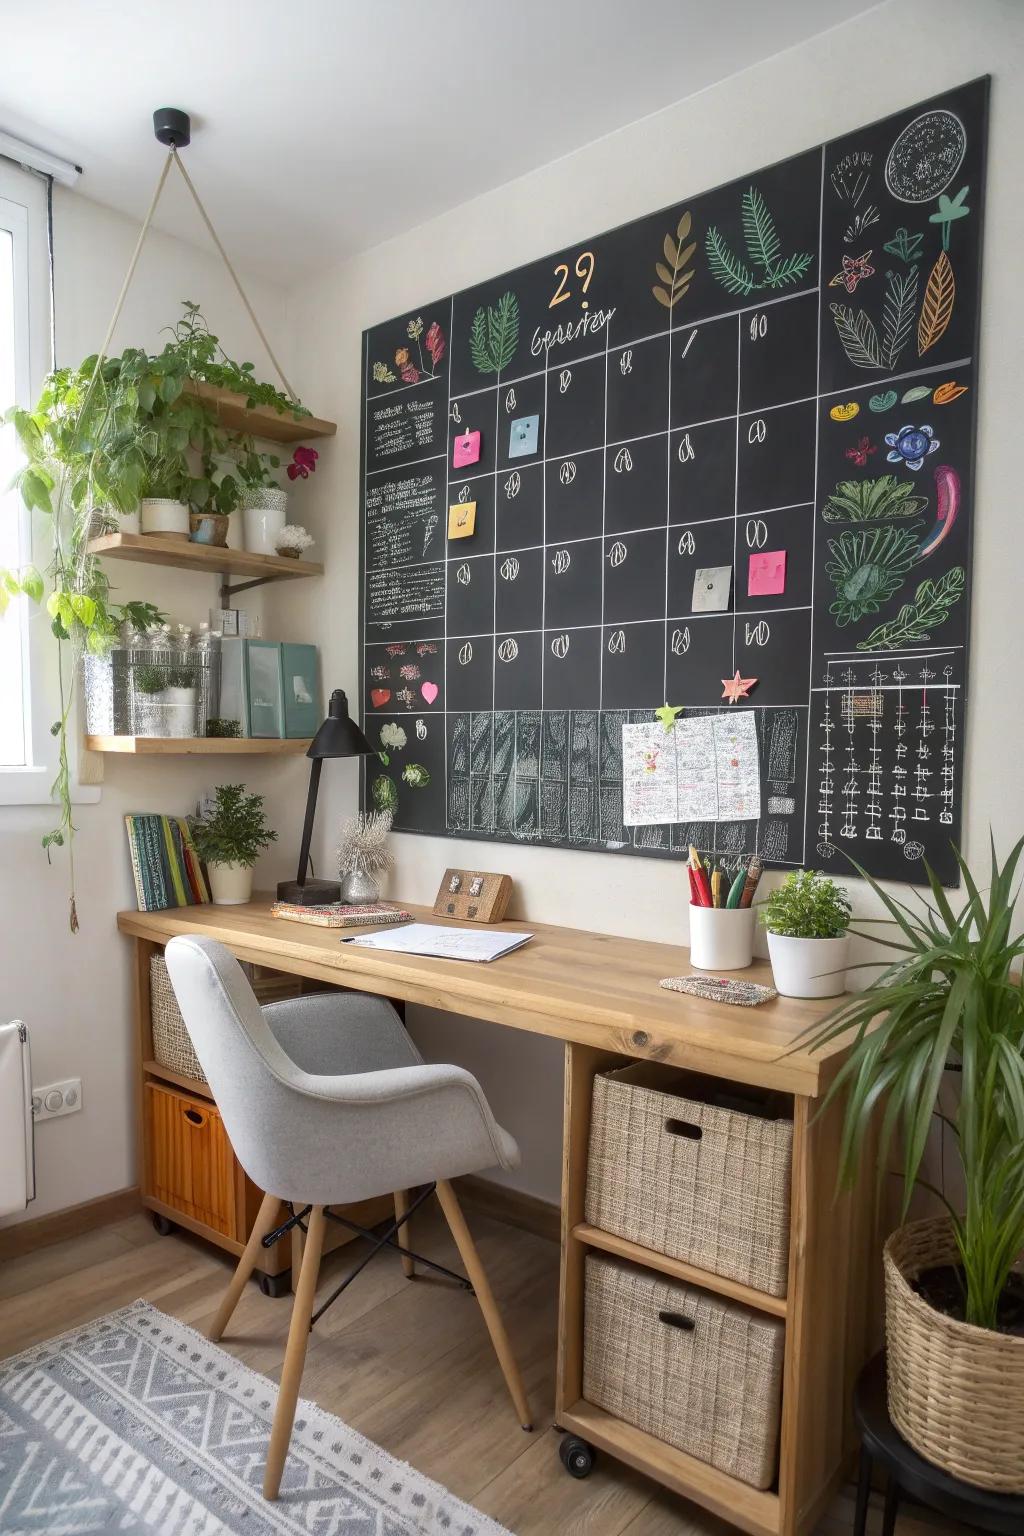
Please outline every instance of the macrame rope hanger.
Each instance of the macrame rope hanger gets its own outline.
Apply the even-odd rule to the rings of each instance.
[[[297,403],[298,398],[281,365],[220,239],[195,186],[180,157],[179,150],[190,144],[191,124],[188,114],[173,108],[160,108],[153,115],[155,137],[168,150],[143,222],[102,344],[99,350],[82,414],[105,359],[135,273],[140,255],[167,180],[172,163],[176,166],[219,253],[258,335],[290,399]]]

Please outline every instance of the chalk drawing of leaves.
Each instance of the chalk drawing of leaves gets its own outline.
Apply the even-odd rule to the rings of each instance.
[[[756,187],[752,186],[741,197],[741,220],[747,257],[746,262],[736,255],[717,228],[713,226],[706,233],[705,244],[710,270],[717,281],[731,293],[748,295],[756,289],[778,289],[799,281],[808,271],[814,259],[813,252],[796,252],[782,258],[781,243],[774,220],[762,195]]]
[[[684,245],[691,230],[691,214],[687,210],[680,218],[674,239],[670,234],[665,234],[663,246],[666,264],[660,261],[656,262],[655,269],[662,285],[653,285],[652,292],[657,301],[664,307],[671,309],[686,294],[694,275],[694,269],[685,270],[696,249],[696,241],[689,241]]]
[[[918,354],[922,355],[939,341],[950,323],[955,297],[955,280],[952,266],[945,251],[941,251],[932,269],[927,282],[918,323]]]
[[[481,373],[497,373],[511,362],[518,344],[519,322],[519,309],[517,297],[512,291],[505,291],[494,308],[481,306],[476,312],[470,329],[470,352],[474,364]]]
[[[866,311],[856,310],[851,306],[835,303],[830,306],[839,337],[848,358],[856,366],[866,368],[878,368],[882,366],[881,345],[875,325]]]
[[[886,290],[882,315],[882,345],[881,350],[883,366],[890,370],[894,369],[898,359],[912,333],[917,300],[918,268],[913,266],[905,275],[892,271],[886,273]]]

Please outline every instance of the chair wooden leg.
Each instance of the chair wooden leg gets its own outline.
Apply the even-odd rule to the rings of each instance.
[[[532,1429],[529,1405],[511,1345],[481,1261],[452,1186],[448,1181],[437,1181],[436,1193],[480,1306],[496,1355],[522,1427],[527,1430]]]
[[[215,1343],[220,1340],[260,1255],[263,1237],[275,1227],[283,1203],[277,1195],[265,1194],[247,1243],[207,1336]]]
[[[396,1220],[400,1220],[407,1213],[409,1206],[409,1200],[408,1191],[400,1190],[394,1192],[394,1206]],[[412,1257],[403,1253],[401,1257],[402,1270],[406,1278],[415,1278],[415,1264]],[[398,1230],[396,1240],[404,1246],[410,1241],[409,1222]]]
[[[277,1499],[289,1446],[306,1354],[311,1317],[319,1270],[325,1225],[324,1208],[316,1205],[310,1213],[301,1270],[293,1301],[288,1337],[270,1440],[263,1487],[264,1497],[269,1500]]]

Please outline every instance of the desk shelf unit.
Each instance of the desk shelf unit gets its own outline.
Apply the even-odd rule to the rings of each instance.
[[[658,981],[687,969],[681,948],[511,920],[504,926],[533,933],[532,942],[490,967],[397,954],[338,943],[335,932],[272,920],[266,900],[246,906],[119,914],[118,926],[135,940],[139,1000],[140,1082],[158,1081],[189,1094],[196,1086],[155,1065],[147,1031],[149,955],[175,933],[203,933],[220,940],[241,959],[304,978],[442,1009],[561,1040],[565,1045],[560,1297],[555,1424],[754,1536],[808,1536],[851,1469],[856,1443],[852,1412],[853,1382],[876,1345],[868,1319],[878,1314],[882,1265],[873,1177],[835,1198],[842,1105],[818,1110],[846,1050],[841,1042],[811,1056],[798,1041],[802,1031],[832,1005],[779,998],[755,1010],[736,1009],[664,991]],[[702,1072],[730,1083],[776,1089],[790,1097],[793,1123],[789,1260],[786,1296],[776,1297],[617,1237],[586,1222],[584,1210],[593,1084],[597,1073],[638,1060]],[[785,1334],[778,1475],[774,1487],[761,1491],[618,1419],[583,1397],[584,1263],[589,1250],[615,1255],[784,1320]],[[144,1201],[155,1210],[145,1171],[146,1125],[140,1122]],[[415,918],[437,922],[428,909],[405,903]],[[751,979],[769,980],[767,965],[757,962]],[[873,1146],[866,1147],[866,1166],[873,1166]]]

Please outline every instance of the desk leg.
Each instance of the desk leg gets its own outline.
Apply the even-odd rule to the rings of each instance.
[[[582,1397],[583,1355],[583,1307],[585,1246],[576,1239],[573,1229],[584,1220],[584,1213],[593,1084],[594,1077],[609,1066],[620,1065],[625,1058],[617,1054],[567,1042],[565,1050],[565,1073],[561,1218],[561,1265],[556,1390],[556,1424],[560,1414],[570,1410]]]
[[[817,1112],[821,1102],[797,1095],[794,1100],[790,1251],[780,1453],[780,1536],[809,1536],[852,1464],[856,1437],[851,1411],[854,1382],[869,1352],[869,1304],[873,1266],[880,1262],[875,1215],[874,1147],[866,1147],[867,1171],[852,1191],[836,1196],[843,1104],[835,1101],[823,1115]]]

